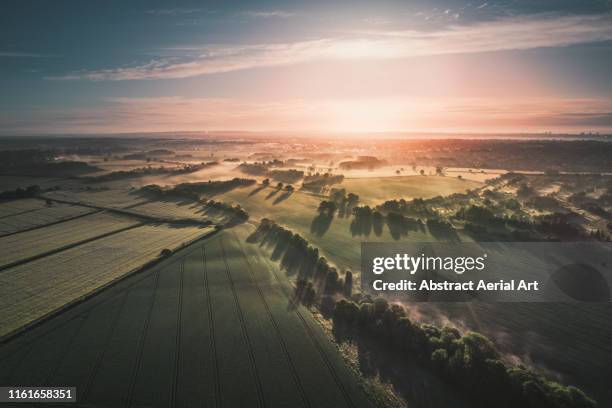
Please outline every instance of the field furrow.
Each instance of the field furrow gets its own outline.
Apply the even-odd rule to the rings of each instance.
[[[258,401],[257,388],[253,372],[253,368],[241,326],[240,319],[228,277],[219,239],[216,237],[206,243],[206,263],[214,326],[215,343],[217,347],[217,357],[219,374],[220,396],[220,406],[252,406]],[[237,388],[236,384],[241,384]]]

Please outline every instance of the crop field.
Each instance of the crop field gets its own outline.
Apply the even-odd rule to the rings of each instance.
[[[71,309],[0,346],[0,381],[4,384],[22,384],[25,378],[30,385],[51,385],[70,384],[77,387],[77,400],[84,405],[116,406],[179,407],[213,406],[357,408],[373,406],[360,387],[359,381],[347,367],[338,351],[306,309],[291,302],[284,274],[267,262],[257,246],[243,246],[242,241],[252,227],[243,225],[236,231],[227,231],[189,246],[145,272],[131,276]]]
[[[7,265],[69,246],[92,238],[137,225],[139,221],[130,218],[102,212],[41,228],[10,235],[0,238],[0,269],[4,269]]]
[[[481,187],[481,183],[471,180],[463,180],[455,177],[429,176],[400,176],[396,177],[347,178],[345,178],[343,182],[333,187],[345,188],[347,192],[351,192],[359,195],[362,202],[366,204],[380,203],[390,199],[396,199],[403,198],[407,200],[415,198],[428,198],[440,195],[444,196],[456,193],[463,193],[470,189]]]
[[[95,211],[90,208],[74,205],[56,203],[48,208],[43,200],[33,199],[22,199],[7,202],[0,204],[0,235],[6,235],[25,230],[80,216]]]
[[[149,201],[135,194],[129,189],[124,188],[122,189],[81,190],[61,190],[44,193],[44,196],[54,199],[83,204],[103,207],[118,208],[125,208]]]
[[[153,201],[130,208],[130,212],[163,218],[192,219],[204,219],[208,218],[204,213],[202,204],[191,202],[161,201]]]
[[[173,249],[212,231],[212,228],[178,227],[159,225],[145,225],[104,237],[0,272],[0,338],[33,322],[100,288],[142,266],[159,255],[162,249]]]

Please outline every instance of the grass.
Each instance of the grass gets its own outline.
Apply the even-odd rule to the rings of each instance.
[[[163,248],[178,248],[182,243],[192,240],[205,233],[210,232],[212,228],[201,229],[194,227],[178,228],[161,225],[157,226],[143,226],[122,232],[69,249],[56,254],[5,270],[0,273],[0,338],[53,312],[140,267],[158,255]]]
[[[378,204],[390,199],[396,199],[403,198],[407,200],[415,198],[429,198],[440,195],[444,196],[456,193],[462,193],[468,190],[481,187],[484,184],[470,180],[462,180],[455,177],[427,176],[399,176],[395,177],[348,178],[346,178],[341,184],[333,186],[337,188],[344,188],[348,191],[360,195],[360,201],[366,204]]]
[[[98,236],[136,225],[140,221],[124,217],[102,212],[41,228],[11,235],[0,238],[0,268],[15,262],[52,251]]]
[[[278,193],[271,197],[267,198],[276,189],[268,188],[252,193],[261,188],[259,186],[233,190],[214,198],[239,204],[248,212],[252,220],[257,220],[265,217],[270,218],[282,225],[299,233],[304,237],[342,270],[347,269],[358,271],[360,267],[360,241],[394,241],[385,225],[380,237],[373,232],[367,236],[353,236],[350,227],[352,218],[342,218],[335,216],[328,230],[323,234],[312,232],[311,227],[313,220],[317,214],[317,208],[321,200],[321,197],[301,192],[295,192],[286,199],[275,204],[276,196],[284,193]],[[427,233],[413,232],[406,238],[413,241],[434,241],[433,237]]]

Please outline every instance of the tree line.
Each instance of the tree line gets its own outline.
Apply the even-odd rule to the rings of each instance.
[[[488,406],[507,408],[523,407],[532,408],[595,408],[598,404],[577,387],[563,385],[545,378],[541,375],[525,367],[506,363],[491,341],[481,334],[469,331],[461,334],[457,329],[417,323],[408,317],[405,309],[399,305],[391,305],[382,298],[372,300],[365,298],[357,303],[343,299],[337,302],[333,315],[333,326],[336,333],[368,335],[407,359],[414,359],[430,368],[457,386],[473,400]]]
[[[144,194],[151,195],[158,198],[170,198],[174,197],[192,199],[190,200],[199,201],[201,196],[211,196],[224,193],[240,187],[247,187],[256,183],[254,179],[234,178],[230,180],[189,183],[182,183],[170,188],[164,188],[158,185],[153,184],[142,187],[139,191]]]
[[[318,297],[328,297],[338,294],[351,295],[353,283],[352,273],[347,270],[342,278],[337,269],[329,264],[326,258],[319,254],[319,250],[311,245],[302,236],[283,227],[268,219],[264,218],[253,233],[247,238],[247,242],[268,246],[272,248],[271,259],[280,262],[280,266],[290,275],[297,276],[296,297],[309,306],[313,304]]]

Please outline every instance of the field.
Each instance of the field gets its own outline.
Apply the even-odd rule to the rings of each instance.
[[[3,337],[81,298],[138,268],[159,255],[161,250],[165,248],[173,249],[186,242],[211,232],[212,228],[157,226],[146,225],[134,228],[80,245],[0,272],[0,337]]]
[[[36,185],[44,189],[59,186],[64,187],[77,186],[80,184],[79,180],[58,178],[38,177],[4,175],[0,174],[0,191],[10,191],[19,188],[25,188],[29,186]]]
[[[91,208],[73,205],[57,203],[49,207],[45,205],[45,201],[37,199],[24,199],[20,200],[10,201],[0,204],[0,236],[6,235],[73,218],[93,212]]]
[[[352,218],[335,216],[327,229],[319,229],[313,230],[313,221],[317,215],[317,208],[322,198],[308,193],[296,192],[279,201],[279,196],[285,194],[273,188],[262,189],[258,186],[233,190],[215,197],[216,199],[239,204],[248,212],[253,220],[264,218],[269,218],[290,229],[301,234],[342,270],[349,269],[355,271],[360,270],[360,242],[364,240],[373,241],[394,241],[393,237],[389,234],[388,227],[384,227],[382,233],[378,235],[373,232],[368,236],[356,235],[351,231]],[[427,233],[413,232],[408,239],[416,241],[435,241],[433,237]]]
[[[65,247],[74,245],[80,242],[139,224],[139,221],[125,217],[101,212],[76,219],[33,230],[10,235],[0,238],[0,269],[4,269],[8,265],[47,253],[51,251],[57,251]]]
[[[284,275],[266,261],[255,246],[244,247],[241,242],[250,227],[239,227],[238,231],[228,231],[192,245],[144,273],[134,275],[47,322],[0,346],[0,383],[5,384],[55,385],[70,384],[77,387],[78,401],[86,405],[137,407],[253,406],[262,407],[366,407],[373,406],[360,387],[359,381],[344,363],[338,351],[306,309],[290,302]]]
[[[398,233],[398,224],[374,224],[373,217],[358,226],[356,216],[343,213],[342,205],[328,214],[317,209],[330,196],[303,191],[297,181],[292,192],[262,185],[263,176],[251,176],[235,170],[242,161],[268,167],[269,171],[294,168],[345,175],[342,183],[331,185],[359,195],[358,206],[375,206],[387,200],[445,196],[419,206],[391,209],[424,220],[440,218],[453,223],[460,241],[479,239],[474,229],[462,228],[470,223],[485,229],[480,238],[520,232],[537,232],[542,223],[536,216],[553,213],[550,208],[536,209],[534,203],[553,199],[582,216],[584,229],[607,228],[610,180],[593,172],[586,179],[538,169],[533,174],[504,165],[507,146],[485,161],[481,156],[493,148],[467,146],[464,151],[475,159],[455,160],[455,152],[434,146],[423,153],[420,143],[408,156],[391,146],[386,153],[389,165],[376,169],[339,170],[337,163],[369,152],[361,146],[349,147],[295,143],[202,144],[189,148],[177,139],[184,160],[197,162],[219,160],[221,164],[185,175],[147,175],[101,183],[77,178],[39,180],[41,184],[59,183],[62,189],[43,191],[39,199],[23,199],[0,204],[0,385],[77,385],[80,402],[87,406],[228,406],[372,407],[362,388],[379,402],[390,393],[371,392],[379,380],[391,385],[408,406],[455,407],[477,406],[435,371],[398,357],[372,338],[339,345],[344,355],[339,354],[330,322],[317,313],[317,306],[344,296],[340,290],[326,298],[319,287],[311,310],[299,305],[293,297],[295,281],[272,262],[268,247],[245,242],[260,220],[266,217],[302,236],[343,275],[346,270],[354,272],[353,293],[360,292],[361,242],[434,242],[447,239],[443,232],[425,228]],[[575,384],[607,407],[612,400],[612,392],[608,386],[612,313],[607,304],[455,303],[428,302],[405,304],[408,314],[418,322],[455,326],[462,331],[475,330],[491,338],[509,362],[527,365],[565,384]],[[208,206],[188,195],[162,200],[138,193],[138,187],[152,183],[164,186],[236,177],[256,179],[258,184],[232,190],[214,189],[210,198],[222,204]],[[87,159],[109,171],[145,165],[95,154]],[[465,216],[472,205],[479,205],[498,218],[483,221]],[[232,213],[227,204],[238,205],[249,214],[244,224],[228,223]],[[518,257],[506,265],[519,275],[528,257]],[[210,232],[210,236],[162,258],[162,249],[175,249]],[[225,225],[223,229],[172,226],[197,224],[196,220]],[[24,187],[35,179],[16,177],[13,186]],[[558,237],[541,234],[527,236],[551,241]],[[478,190],[468,197],[452,194]],[[516,173],[488,181],[507,172]],[[436,177],[436,166],[445,175]],[[0,178],[8,186],[10,177]],[[224,163],[223,157],[237,158]]]
[[[596,366],[603,370],[610,369],[602,365],[612,351],[608,344],[612,334],[610,327],[601,323],[612,319],[612,311],[604,305],[592,305],[586,304],[578,306],[539,303],[531,304],[516,304],[444,303],[432,304],[415,304],[411,309],[415,318],[425,321],[435,321],[441,324],[449,324],[465,329],[477,330],[496,340],[501,350],[508,354],[509,359],[529,364],[553,375],[561,375],[561,379],[580,386],[602,401],[611,401],[612,397],[592,367]],[[372,233],[368,236],[352,235],[350,227],[352,218],[334,218],[329,227],[322,235],[311,230],[311,224],[316,214],[316,209],[321,198],[300,192],[295,192],[282,201],[274,204],[275,196],[265,199],[274,189],[270,188],[251,194],[256,189],[250,187],[225,193],[217,198],[230,202],[240,203],[251,215],[252,219],[268,217],[302,235],[311,243],[320,249],[321,253],[341,270],[349,269],[358,274],[360,270],[360,241],[394,241],[385,225],[381,236]],[[411,232],[401,241],[426,242],[435,242],[436,238],[427,233]],[[578,335],[572,333],[576,327],[580,327],[581,337],[580,347],[571,345]],[[562,351],[567,357],[561,360],[556,357]],[[459,237],[465,241],[471,239],[460,232]]]
[[[453,177],[429,176],[399,176],[397,177],[346,178],[343,182],[333,187],[345,188],[347,192],[351,192],[359,195],[362,202],[366,204],[375,204],[380,203],[392,198],[403,198],[407,200],[415,198],[428,198],[440,195],[444,196],[456,193],[462,193],[467,190],[477,188],[482,186],[482,184],[471,180],[464,180]]]
[[[138,205],[130,208],[130,212],[163,218],[190,219],[206,219],[203,208],[203,205],[191,202],[161,201],[153,201]]]
[[[137,195],[133,194],[131,190],[126,188],[116,189],[107,189],[103,188],[99,190],[60,190],[45,193],[45,196],[52,199],[95,206],[115,208],[124,208],[133,206],[148,201]]]

